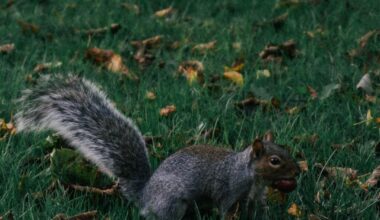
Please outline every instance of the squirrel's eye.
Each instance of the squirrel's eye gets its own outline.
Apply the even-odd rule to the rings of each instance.
[[[279,157],[275,156],[272,156],[270,159],[270,161],[271,165],[276,166],[280,165],[281,161]]]

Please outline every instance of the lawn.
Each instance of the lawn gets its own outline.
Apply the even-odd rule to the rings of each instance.
[[[308,163],[308,171],[304,171],[298,179],[299,187],[284,199],[279,199],[274,193],[270,200],[267,218],[274,219],[379,219],[377,186],[366,187],[365,182],[378,164],[375,148],[379,148],[380,120],[379,96],[380,70],[380,2],[376,0],[287,0],[155,1],[72,1],[52,1],[46,0],[12,1],[0,1],[0,45],[14,44],[14,49],[8,52],[0,52],[0,118],[10,123],[18,108],[17,100],[23,89],[32,87],[41,76],[59,73],[64,75],[73,74],[85,77],[101,87],[121,112],[134,120],[145,136],[154,140],[148,145],[152,167],[156,168],[168,155],[189,144],[205,143],[240,150],[270,129],[275,135],[277,142],[288,146],[295,159]],[[51,151],[60,150],[66,145],[50,132],[24,134],[18,133],[11,135],[12,129],[3,126],[0,131],[0,216],[13,215],[15,219],[50,219],[60,213],[70,216],[96,209],[99,219],[139,219],[138,210],[119,195],[102,195],[70,189],[52,167]],[[124,65],[116,70],[94,60],[88,54],[88,48],[99,48],[122,57]],[[372,91],[357,90],[356,85],[367,72],[372,79]],[[204,70],[186,68],[181,72],[179,66],[190,59],[203,63]],[[142,40],[158,35],[160,40],[141,49]],[[177,110],[165,116],[160,114],[160,109],[173,104]],[[331,170],[337,167],[353,168],[348,175],[339,168],[336,176]],[[287,208],[296,205],[300,212],[289,214]],[[199,217],[205,219],[216,219],[217,215],[213,213]],[[224,73],[233,71],[235,78],[227,79]],[[268,44],[276,49],[272,55]],[[291,48],[284,45],[292,39]],[[111,24],[119,24],[118,28],[111,28]],[[171,7],[168,11],[155,12]]]

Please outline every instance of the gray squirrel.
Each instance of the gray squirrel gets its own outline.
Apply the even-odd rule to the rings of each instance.
[[[182,219],[188,209],[196,202],[208,201],[218,208],[222,219],[234,205],[241,202],[245,208],[249,202],[262,199],[265,186],[271,186],[285,192],[293,191],[296,187],[296,177],[299,173],[299,167],[283,147],[273,143],[273,135],[267,134],[261,139],[257,139],[243,151],[236,152],[221,148],[203,145],[186,147],[181,149],[164,160],[156,170],[152,173],[148,157],[148,152],[142,134],[131,120],[118,111],[101,90],[91,82],[85,79],[74,76],[65,77],[59,76],[38,83],[35,88],[24,91],[20,101],[21,105],[19,111],[15,116],[17,130],[22,131],[35,131],[49,129],[56,132],[66,140],[86,158],[100,168],[104,173],[118,178],[120,191],[126,199],[135,203],[140,209],[141,215],[149,219]]]

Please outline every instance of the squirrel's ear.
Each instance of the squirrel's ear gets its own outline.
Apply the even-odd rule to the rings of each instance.
[[[268,142],[272,142],[273,144],[274,140],[274,135],[273,134],[270,130],[268,131],[264,134],[263,140]]]
[[[254,159],[261,157],[262,154],[263,156],[264,150],[264,146],[261,140],[259,139],[255,139],[255,140],[252,145],[252,150],[251,157]]]

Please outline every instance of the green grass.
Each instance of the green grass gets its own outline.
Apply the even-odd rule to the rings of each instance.
[[[356,90],[355,86],[365,72],[379,70],[380,64],[361,57],[352,61],[347,57],[347,51],[358,47],[357,39],[369,31],[380,27],[380,3],[376,0],[353,1],[348,0],[334,1],[321,0],[318,4],[304,3],[293,6],[276,8],[276,1],[239,1],[128,1],[138,5],[141,11],[138,15],[120,6],[123,1],[61,1],[35,0],[30,1],[16,1],[10,8],[5,8],[5,1],[0,3],[0,44],[14,43],[16,48],[11,54],[0,54],[0,117],[10,121],[11,114],[17,112],[17,106],[13,100],[20,96],[20,90],[33,86],[25,80],[37,63],[61,61],[63,65],[47,72],[67,74],[71,72],[87,78],[101,86],[124,114],[134,119],[144,134],[163,137],[158,143],[149,147],[153,168],[157,167],[161,160],[185,145],[186,141],[199,133],[199,126],[203,124],[206,129],[216,128],[220,131],[210,139],[198,139],[196,143],[209,143],[240,150],[258,135],[270,129],[274,132],[278,142],[291,146],[293,154],[302,152],[309,164],[309,171],[300,176],[298,190],[290,194],[286,204],[271,203],[269,217],[273,219],[293,219],[285,212],[292,202],[302,207],[304,219],[311,213],[331,219],[379,219],[376,207],[377,189],[366,193],[357,186],[347,186],[342,178],[327,181],[325,190],[331,193],[331,198],[322,198],[320,203],[315,202],[315,197],[321,187],[318,183],[319,171],[311,166],[315,163],[354,168],[359,171],[359,175],[371,172],[378,164],[375,155],[375,143],[379,141],[379,128],[374,124],[353,125],[364,120],[369,109],[375,117],[380,117],[379,105],[364,101],[363,95]],[[98,210],[100,216],[115,219],[138,219],[138,210],[120,197],[104,197],[78,192],[72,193],[59,186],[42,198],[34,198],[33,193],[45,190],[51,183],[52,177],[48,169],[49,162],[43,159],[48,152],[41,150],[49,133],[35,134],[18,134],[0,142],[0,215],[11,210],[17,219],[49,219],[61,212],[71,215],[90,210]],[[183,77],[177,75],[177,67],[183,60],[198,59],[205,65],[205,76],[207,85],[213,75],[223,75],[223,66],[230,65],[239,57],[246,59],[243,73],[245,82],[242,88],[235,87],[230,82],[220,81],[221,90],[213,91],[201,85],[190,86]],[[131,81],[124,77],[100,68],[84,58],[85,50],[90,47],[98,47],[115,51],[123,56],[125,64],[141,78],[139,82]],[[263,63],[257,54],[269,43],[281,43],[291,38],[296,41],[301,54],[293,59],[284,59],[283,65]],[[129,41],[144,39],[156,35],[163,35],[163,43],[153,51],[156,58],[150,66],[142,70],[133,59],[134,50]],[[236,108],[234,103],[243,99],[251,93],[268,97],[277,97],[281,103],[280,110],[257,108],[245,114]],[[89,37],[74,33],[74,29],[83,30],[107,26],[118,22],[123,28],[115,34],[109,33],[96,37]],[[342,88],[325,99],[312,100],[306,88],[309,84],[321,94],[323,87],[331,83],[340,84]],[[286,12],[290,14],[283,27],[277,30],[270,25],[257,26],[253,25],[268,20]],[[195,44],[208,42],[217,39],[216,49],[204,54],[195,54],[190,51]],[[178,11],[173,19],[158,19],[153,16],[155,11],[172,5]],[[41,28],[38,33],[22,32],[17,20],[26,21],[37,25]],[[159,109],[170,104],[176,104],[177,112],[166,119],[159,115]],[[315,144],[295,141],[294,136],[318,134],[319,138]],[[326,34],[311,39],[304,33],[322,27]],[[256,79],[256,70],[269,69],[272,77]],[[292,115],[285,113],[285,107],[304,106],[300,113]],[[148,89],[158,94],[155,101],[146,101],[145,94]],[[380,37],[370,42],[370,50],[379,51]],[[183,42],[177,50],[167,50],[167,45],[174,41]],[[351,142],[352,146],[335,150],[330,145]],[[232,46],[232,42],[241,42],[242,50],[236,51]],[[28,163],[33,158],[41,159]]]

